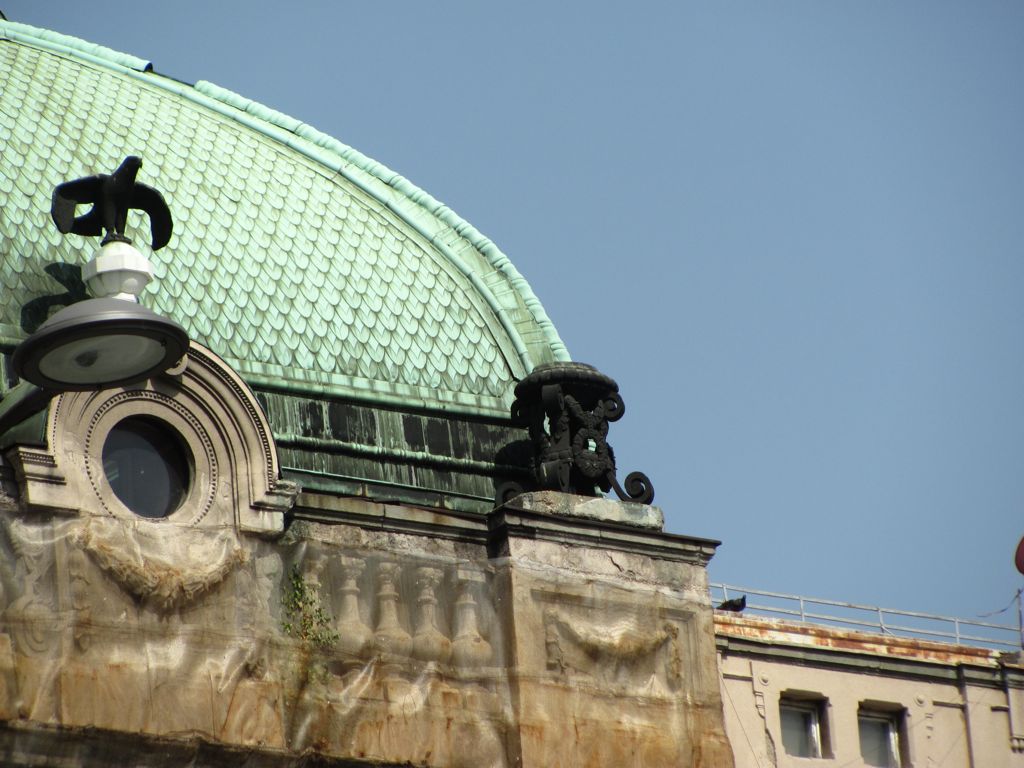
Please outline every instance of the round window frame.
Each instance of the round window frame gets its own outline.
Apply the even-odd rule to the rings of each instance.
[[[149,520],[167,519],[183,506],[193,486],[195,477],[195,462],[187,442],[163,420],[149,415],[127,415],[115,423],[108,431],[101,450],[101,459],[105,476],[116,497],[137,516]],[[145,465],[162,467],[166,478],[152,485],[166,485],[166,495],[162,499],[151,494],[139,505],[139,485],[146,485],[139,474],[138,465],[126,459],[123,442],[127,439],[135,443],[146,455]],[[119,493],[111,477],[111,469],[116,469],[118,476],[124,475],[127,483]],[[135,497],[136,504],[129,504],[124,494]],[[155,506],[159,501],[165,501],[161,506]],[[112,445],[116,435],[118,444]],[[140,494],[144,499],[147,495],[144,491]],[[112,453],[107,453],[113,448],[117,450]],[[152,506],[144,511],[148,503]]]
[[[218,481],[218,463],[214,445],[206,428],[189,409],[170,397],[152,390],[127,390],[109,398],[95,409],[85,436],[86,474],[103,510],[110,515],[158,524],[167,522],[197,524],[209,513],[216,497]],[[132,417],[144,418],[157,422],[162,427],[176,434],[190,461],[190,481],[188,490],[176,509],[164,517],[152,518],[140,515],[131,509],[118,497],[107,478],[103,463],[103,450],[110,433],[118,424]]]

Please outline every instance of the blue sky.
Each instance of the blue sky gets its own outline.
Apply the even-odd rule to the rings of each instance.
[[[1024,527],[1024,195],[1024,4],[1017,2],[676,2],[672,3],[294,2],[56,3],[0,0],[8,18],[61,31],[151,59],[158,71],[189,81],[209,79],[330,133],[401,173],[446,203],[496,242],[530,281],[576,360],[592,363],[619,381],[628,413],[610,432],[622,474],[639,468],[651,476],[670,531],[723,539],[711,578],[745,586],[969,617],[1005,606],[1022,582],[1011,561]]]

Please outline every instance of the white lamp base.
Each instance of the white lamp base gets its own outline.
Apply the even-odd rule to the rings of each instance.
[[[114,241],[101,246],[82,270],[82,276],[92,294],[98,298],[114,298],[138,303],[138,297],[153,277],[152,266],[148,259],[129,243]]]

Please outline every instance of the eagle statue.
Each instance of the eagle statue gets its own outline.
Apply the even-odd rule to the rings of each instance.
[[[51,215],[59,231],[64,234],[71,233],[87,236],[104,235],[102,244],[118,241],[131,243],[125,234],[128,209],[139,209],[149,215],[153,251],[159,250],[169,242],[173,227],[171,215],[165,200],[158,190],[135,181],[142,164],[142,158],[129,155],[112,174],[99,174],[62,183],[54,189],[51,206]],[[75,216],[77,206],[92,204],[92,209],[80,216]]]

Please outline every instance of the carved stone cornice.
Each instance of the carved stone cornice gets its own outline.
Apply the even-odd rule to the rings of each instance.
[[[529,539],[638,554],[706,567],[720,542],[715,540],[672,534],[644,529],[629,525],[530,511],[518,508],[515,499],[488,515],[489,537],[488,547],[491,557],[508,555],[508,540],[513,539]]]

